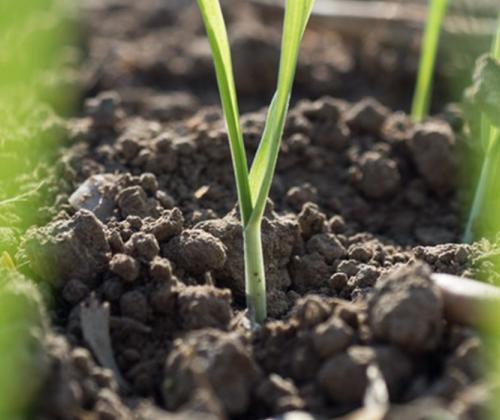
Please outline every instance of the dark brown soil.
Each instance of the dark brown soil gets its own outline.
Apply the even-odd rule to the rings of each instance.
[[[334,33],[323,37],[311,32],[306,40],[297,83],[298,102],[291,108],[263,228],[270,319],[261,328],[250,329],[245,317],[242,242],[229,151],[223,122],[216,101],[212,67],[196,9],[181,2],[87,2],[87,48],[82,79],[85,99],[81,116],[57,123],[69,141],[55,170],[49,171],[48,182],[57,198],[47,211],[50,221],[31,228],[22,237],[15,262],[53,298],[49,333],[36,341],[44,347],[41,395],[35,410],[39,419],[255,419],[299,411],[323,418],[338,417],[361,407],[373,381],[368,368],[378,370],[391,398],[386,419],[417,419],[426,413],[447,413],[464,419],[479,418],[484,411],[485,386],[479,353],[485,345],[477,331],[448,323],[444,318],[442,297],[430,280],[431,271],[480,277],[491,274],[491,267],[481,256],[495,246],[485,242],[470,246],[459,244],[462,226],[457,188],[461,152],[470,147],[462,138],[460,116],[448,114],[414,126],[404,112],[395,112],[381,104],[404,104],[407,98],[388,86],[357,84],[371,78],[354,65],[357,59]],[[239,86],[245,109],[257,109],[272,90],[279,42],[278,29],[258,25],[245,5],[228,9]],[[121,389],[111,371],[100,365],[82,334],[81,305],[93,300],[111,305],[110,332],[114,357],[128,386]],[[243,133],[251,156],[255,150],[264,126],[265,108],[243,115]],[[0,250],[15,248],[17,237]],[[344,99],[367,95],[354,103]]]

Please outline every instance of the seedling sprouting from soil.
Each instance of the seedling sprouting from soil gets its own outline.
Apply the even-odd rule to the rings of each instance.
[[[416,86],[412,104],[411,115],[412,119],[416,122],[422,121],[428,114],[430,102],[433,75],[439,40],[439,36],[442,23],[447,8],[448,0],[429,0],[429,11],[422,41],[422,47],[418,73]]]
[[[211,47],[216,73],[222,107],[228,134],[239,203],[243,234],[247,305],[251,316],[256,322],[261,322],[267,317],[265,273],[261,237],[261,224],[275,169],[290,99],[300,44],[315,0],[287,0],[284,21],[279,72],[277,89],[268,111],[265,128],[250,171],[249,171],[244,143],[240,126],[238,105],[233,73],[231,55],[227,33],[220,5],[218,0],[197,0]]]
[[[478,62],[473,79],[474,83],[467,93],[467,95],[482,113],[481,118],[480,136],[485,155],[481,170],[477,188],[474,197],[463,239],[467,244],[473,240],[473,230],[474,224],[482,212],[488,184],[494,173],[499,162],[500,154],[500,111],[500,17],[499,14],[497,32],[493,42],[490,55],[482,57]]]

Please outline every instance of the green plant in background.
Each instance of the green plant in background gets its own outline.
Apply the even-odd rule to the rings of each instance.
[[[2,392],[0,396],[0,419],[24,419],[31,418],[30,414],[42,388],[49,366],[43,343],[43,338],[47,333],[48,317],[39,291],[34,283],[10,267],[4,268],[0,262],[0,305],[2,309],[0,315],[0,385]]]
[[[429,11],[422,41],[420,62],[419,66],[416,86],[412,103],[411,116],[414,122],[420,122],[428,115],[430,103],[433,75],[438,47],[439,41],[439,36],[443,19],[447,10],[448,0],[429,0]]]
[[[500,160],[500,15],[499,13],[496,34],[493,40],[490,52],[479,58],[476,64],[473,76],[473,83],[465,93],[466,102],[472,109],[473,118],[479,119],[479,136],[483,147],[484,155],[479,179],[463,238],[464,242],[472,242],[475,238],[488,237],[497,243],[493,246],[498,247],[498,232],[500,232],[500,185],[497,180]],[[488,369],[483,373],[488,382],[490,397],[483,417],[495,420],[500,418],[500,405],[497,396],[500,389],[500,322],[500,309],[496,301],[492,300],[491,304],[485,303],[481,310],[484,345],[483,353],[484,365]],[[498,273],[500,273],[500,259],[497,252],[491,252],[480,256],[487,260],[489,266],[496,275],[486,280],[495,283],[498,287]]]
[[[44,163],[51,163],[62,139],[48,124],[51,113],[46,104],[64,107],[67,113],[71,93],[66,89],[62,92],[57,83],[63,78],[61,64],[65,49],[74,38],[61,0],[17,0],[13,1],[0,1],[0,309],[0,419],[29,419],[45,377],[47,362],[42,338],[46,333],[47,318],[40,293],[32,282],[17,271],[12,257],[16,252],[18,236],[36,217],[38,200],[44,196],[45,192],[37,189],[34,195],[33,184],[39,184],[45,177],[36,170]]]
[[[480,216],[484,213],[483,208],[487,192],[489,181],[493,179],[496,172],[496,168],[500,161],[500,133],[498,129],[490,123],[490,118],[483,112],[480,117],[481,118],[480,133],[481,143],[485,154],[480,173],[479,179],[463,237],[464,242],[469,243],[473,241],[474,237],[474,226]],[[498,20],[497,32],[492,44],[491,53],[491,57],[500,60],[500,14]]]
[[[261,231],[261,224],[274,174],[282,137],[294,79],[300,44],[315,0],[287,0],[284,21],[277,89],[268,111],[265,128],[250,171],[248,165],[239,119],[239,111],[233,73],[230,48],[221,8],[218,0],[197,0],[207,33],[212,52],[222,106],[227,128],[240,209],[243,233],[247,305],[251,316],[256,322],[261,322],[267,317],[265,272],[262,248]]]
[[[8,253],[4,251],[0,256],[0,268],[13,269],[15,269],[15,265],[12,259]]]

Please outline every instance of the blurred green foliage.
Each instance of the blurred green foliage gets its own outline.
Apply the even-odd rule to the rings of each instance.
[[[472,110],[471,135],[476,142],[481,143],[483,153],[480,160],[481,172],[464,238],[467,241],[473,240],[478,241],[484,238],[492,242],[490,254],[484,256],[492,277],[483,279],[500,287],[498,281],[500,274],[500,255],[497,250],[500,245],[500,185],[498,181],[500,173],[498,169],[500,164],[500,142],[499,131],[485,113],[479,104]],[[500,392],[500,306],[493,304],[483,307],[484,368],[490,395],[490,403],[485,412],[485,418],[496,420],[500,418],[500,401],[497,397]],[[490,55],[500,60],[500,15],[499,13],[497,32],[491,43]],[[500,86],[485,87],[493,91],[498,91]],[[481,68],[476,66],[476,73]]]
[[[14,270],[0,267],[0,330],[0,390],[0,418],[8,420],[27,419],[41,389],[48,367],[47,358],[43,349],[43,336],[46,332],[47,319],[40,294],[35,285]]]
[[[67,0],[0,0],[0,226],[28,226],[36,222],[36,212],[40,197],[35,199],[35,193],[31,198],[26,195],[29,191],[38,191],[44,193],[38,187],[47,174],[43,169],[43,163],[52,163],[55,159],[58,147],[64,136],[64,125],[54,116],[52,108],[70,115],[75,96],[75,92],[68,88],[67,80],[68,68],[67,62],[74,51],[75,38],[73,8],[75,3]],[[12,201],[12,198],[23,194],[23,200]],[[0,236],[0,252],[4,242]],[[10,200],[9,206],[2,203],[6,200]]]
[[[44,356],[41,346],[41,338],[45,323],[43,304],[35,286],[15,270],[12,258],[15,254],[20,233],[35,220],[39,205],[47,193],[43,183],[47,173],[46,166],[53,163],[64,134],[63,126],[53,114],[51,107],[68,111],[73,99],[73,93],[67,89],[62,89],[60,81],[67,54],[74,42],[71,2],[64,0],[0,0],[0,309],[0,419],[27,419],[44,377],[42,368]]]

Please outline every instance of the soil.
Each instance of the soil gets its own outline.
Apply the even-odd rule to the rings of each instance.
[[[463,419],[482,418],[488,393],[480,355],[486,343],[477,331],[445,321],[442,297],[429,278],[432,271],[493,279],[492,267],[483,254],[496,251],[495,243],[460,244],[462,199],[457,188],[463,154],[476,152],[463,134],[461,113],[450,109],[420,124],[413,124],[406,113],[390,109],[407,103],[403,87],[412,74],[402,71],[393,81],[373,85],[355,53],[335,34],[307,35],[297,78],[297,100],[290,109],[276,174],[263,223],[263,240],[270,319],[259,328],[249,328],[244,309],[244,279],[241,232],[227,138],[217,99],[209,53],[195,7],[179,2],[121,1],[85,3],[83,70],[76,81],[84,89],[80,116],[53,121],[67,140],[56,166],[45,169],[48,194],[38,222],[26,230],[22,220],[0,247],[14,255],[25,276],[34,279],[40,290],[24,291],[27,301],[49,299],[49,322],[41,322],[35,339],[41,385],[34,411],[37,419],[243,419],[266,418],[288,413],[287,418],[333,418],[363,407],[374,381],[369,369],[378,371],[390,399],[386,419],[410,419],[441,412]],[[272,91],[280,28],[263,26],[248,4],[228,8],[238,87],[246,113],[242,117],[243,134],[252,157],[264,125],[265,109],[259,109]],[[127,385],[120,387],[111,370],[102,365],[83,335],[81,307],[93,300],[110,305],[110,333],[113,356]],[[25,285],[25,277],[11,280]]]

